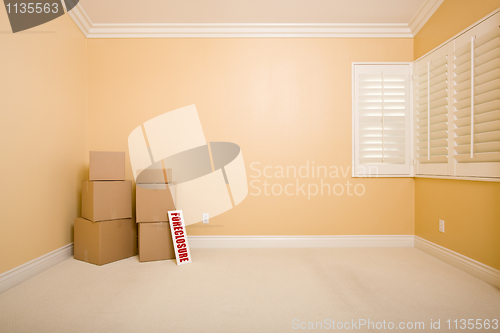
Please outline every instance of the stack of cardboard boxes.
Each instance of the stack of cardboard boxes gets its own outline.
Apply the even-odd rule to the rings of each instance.
[[[136,181],[136,219],[139,226],[139,262],[171,259],[175,259],[175,255],[170,228],[168,221],[168,211],[175,210],[175,184],[171,182],[172,178],[172,169],[143,169],[139,174]]]
[[[131,181],[125,181],[125,152],[90,152],[89,175],[89,181],[82,181],[82,217],[74,220],[74,258],[80,260],[98,265],[101,265],[133,256],[137,254],[137,226],[132,217],[132,186]]]

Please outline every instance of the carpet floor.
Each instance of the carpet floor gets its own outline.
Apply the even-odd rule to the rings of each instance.
[[[335,248],[307,249],[192,249],[193,263],[177,267],[174,260],[142,263],[134,257],[99,267],[71,258],[0,294],[0,332],[254,332],[336,331],[375,332],[408,331],[427,332],[432,331],[455,332],[459,331],[500,332],[500,324],[493,320],[500,320],[500,290],[415,248]],[[464,320],[474,320],[474,329],[462,329]],[[489,320],[489,329],[477,327]]]

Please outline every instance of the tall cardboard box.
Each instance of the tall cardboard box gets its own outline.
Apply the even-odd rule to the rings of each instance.
[[[155,223],[139,223],[139,261],[141,262],[172,259],[175,259],[175,255],[169,222],[157,222]]]
[[[136,218],[138,223],[145,222],[163,222],[168,221],[168,211],[176,210],[174,201],[175,195],[175,185],[169,184],[136,184]]]
[[[82,181],[82,217],[95,222],[117,219],[132,218],[132,185],[131,181]]]
[[[89,170],[89,180],[92,181],[108,180],[113,181],[121,181],[125,180],[125,152],[90,151]]]
[[[133,219],[122,219],[99,222],[93,222],[80,217],[74,220],[74,258],[83,261],[98,265],[103,265],[115,261],[127,258],[137,254],[137,225]]]

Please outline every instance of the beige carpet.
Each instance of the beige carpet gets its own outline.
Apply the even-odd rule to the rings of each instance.
[[[286,332],[311,331],[309,324],[321,331],[320,322],[325,330],[335,321],[336,331],[367,332],[367,326],[358,327],[363,321],[382,324],[386,321],[386,328],[372,331],[387,332],[391,321],[397,327],[402,322],[409,322],[414,328],[397,330],[431,332],[430,323],[440,320],[441,331],[452,332],[465,330],[447,329],[446,319],[500,319],[500,291],[476,278],[413,248],[336,249],[192,249],[193,264],[176,266],[174,261],[141,263],[134,257],[100,267],[71,259],[65,261],[0,295],[0,332]],[[357,323],[354,328],[340,330],[338,325],[353,322]],[[421,322],[426,326],[418,330],[416,322]],[[491,329],[474,331],[498,332]]]

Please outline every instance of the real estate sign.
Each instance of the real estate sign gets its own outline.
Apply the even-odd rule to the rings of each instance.
[[[182,210],[177,210],[175,211],[168,211],[169,218],[171,231],[176,258],[177,264],[178,265],[186,264],[191,262],[191,257],[188,244],[187,237]]]

